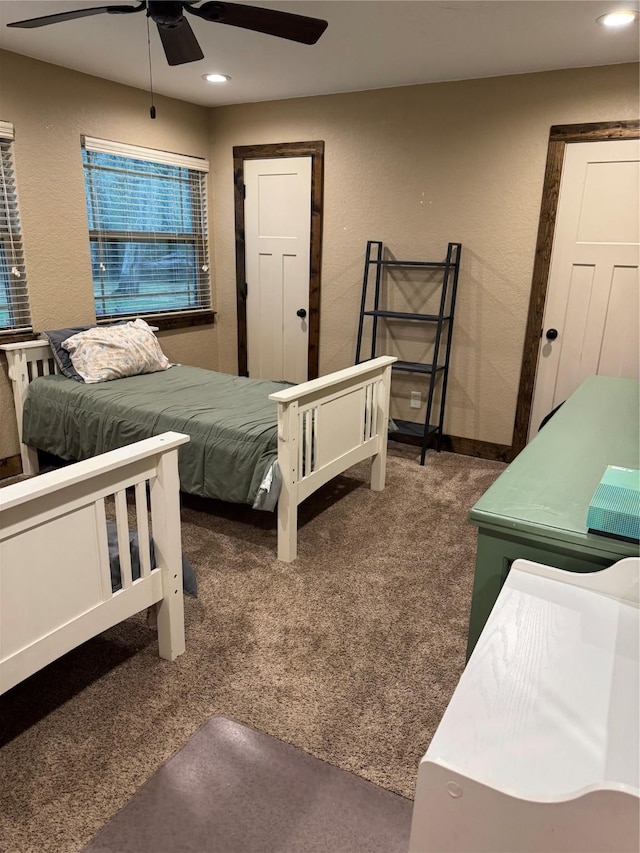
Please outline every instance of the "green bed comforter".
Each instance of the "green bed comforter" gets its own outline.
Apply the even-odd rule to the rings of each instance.
[[[267,397],[288,383],[249,379],[186,366],[174,366],[167,371],[86,385],[60,375],[37,378],[30,384],[24,407],[23,442],[68,460],[81,460],[170,430],[188,434],[192,440],[179,448],[180,489],[192,494],[233,502],[253,504],[264,476],[277,456],[277,404]]]

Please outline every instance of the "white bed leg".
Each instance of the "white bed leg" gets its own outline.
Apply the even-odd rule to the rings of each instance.
[[[378,437],[380,444],[380,448],[377,454],[372,457],[370,486],[373,491],[382,491],[385,486],[387,451],[390,389],[391,381],[391,365],[388,365],[385,369],[381,382],[377,389],[376,406],[376,415],[378,427]]]
[[[166,598],[156,606],[158,634],[158,651],[161,658],[172,661],[185,651],[184,614],[184,604],[182,587],[178,590],[174,591],[172,596]]]
[[[295,401],[289,404],[278,403],[278,463],[282,479],[282,485],[278,501],[277,544],[278,561],[287,562],[295,561],[297,554],[297,517],[298,495],[297,485],[299,473],[297,469],[298,461],[298,403]]]
[[[381,491],[385,489],[386,466],[387,449],[386,445],[386,441],[382,441],[383,447],[379,453],[372,458],[370,485],[371,489],[375,491]]]
[[[290,491],[283,483],[278,503],[278,522],[277,526],[278,560],[289,563],[297,558],[297,504]]]
[[[20,451],[22,466],[22,474],[33,475],[39,473],[39,466],[37,450],[24,444],[20,444]]]
[[[151,485],[152,532],[154,543],[156,563],[162,567],[163,577],[164,599],[156,605],[159,653],[160,657],[171,661],[185,651],[183,584],[177,449],[160,457],[157,476]]]

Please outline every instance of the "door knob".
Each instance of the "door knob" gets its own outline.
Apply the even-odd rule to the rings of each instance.
[[[306,310],[303,308],[299,308],[296,313],[298,317],[303,318],[305,318],[307,314]]]
[[[547,330],[546,335],[547,340],[551,341],[555,340],[558,336],[558,332],[555,328],[551,328]]]

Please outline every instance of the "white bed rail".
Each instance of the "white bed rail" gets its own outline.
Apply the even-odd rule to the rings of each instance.
[[[187,435],[169,432],[0,489],[0,694],[86,640],[138,612],[155,605],[160,656],[171,661],[185,650],[182,584],[182,565],[177,448],[189,440]],[[112,591],[105,501],[111,497],[114,502],[122,589]],[[140,578],[132,579],[126,489],[133,489],[140,558]],[[155,559],[152,564],[149,543],[153,537]]]
[[[272,394],[270,398],[278,403],[278,461],[283,482],[278,504],[278,558],[286,563],[295,560],[297,551],[297,507],[308,496],[339,473],[367,458],[372,457],[371,486],[372,490],[383,490],[385,481],[391,366],[397,359],[392,356],[382,356]]]

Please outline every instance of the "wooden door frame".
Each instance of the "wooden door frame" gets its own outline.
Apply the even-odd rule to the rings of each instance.
[[[634,139],[640,138],[640,120],[552,126],[550,131],[531,290],[525,336],[518,397],[511,451],[512,459],[525,447],[528,433],[539,352],[539,344],[542,331],[553,241],[563,164],[566,145],[571,143]]]
[[[246,280],[245,254],[246,250],[244,208],[244,161],[251,159],[272,159],[282,157],[293,157],[312,156],[311,183],[311,212],[309,300],[308,379],[318,378],[319,372],[320,289],[323,207],[324,141],[302,142],[244,146],[233,147],[236,263],[238,362],[238,375],[248,375],[246,301],[247,291]]]

